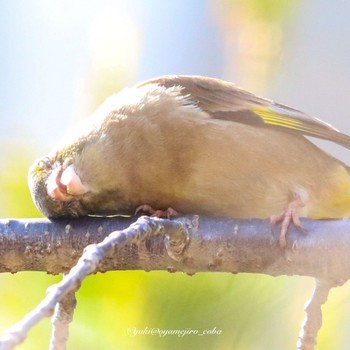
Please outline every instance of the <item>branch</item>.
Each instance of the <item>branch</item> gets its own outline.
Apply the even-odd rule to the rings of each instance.
[[[268,273],[272,275],[283,274],[302,274],[322,277],[322,284],[317,284],[315,292],[306,309],[307,315],[299,339],[298,348],[308,350],[313,348],[322,322],[321,306],[326,300],[330,288],[348,279],[350,267],[345,263],[350,241],[346,232],[350,221],[303,221],[303,235],[291,226],[288,236],[288,250],[281,250],[278,243],[279,227],[272,230],[267,220],[240,220],[192,216],[194,217],[177,217],[174,221],[147,217],[142,217],[122,231],[121,226],[126,226],[134,219],[118,218],[111,219],[87,218],[80,220],[63,220],[52,222],[45,220],[10,220],[0,223],[0,267],[13,272],[26,268],[35,269],[44,268],[53,273],[68,266],[59,264],[68,256],[72,265],[88,241],[100,241],[106,232],[112,232],[98,244],[90,244],[85,250],[77,263],[61,282],[51,287],[47,296],[38,306],[4,334],[0,340],[0,349],[12,349],[24,340],[30,328],[44,317],[51,316],[56,306],[56,314],[53,321],[57,328],[53,333],[51,348],[64,349],[68,333],[68,324],[72,318],[74,308],[73,295],[87,275],[100,271],[115,269],[164,269],[192,273],[201,271],[252,272]],[[324,259],[316,260],[321,254]]]
[[[176,260],[168,255],[165,242],[161,236],[149,237],[140,244],[130,243],[116,250],[113,256],[99,264],[98,271],[121,270],[162,270],[181,271],[191,274],[202,271],[239,272],[261,273],[275,276],[280,275],[302,275],[313,276],[320,279],[328,279],[341,283],[350,278],[350,265],[348,257],[350,249],[350,220],[314,220],[302,219],[302,231],[291,225],[287,235],[287,250],[280,249],[278,242],[280,226],[276,226],[272,231],[268,220],[253,219],[249,220],[241,220],[226,218],[186,216],[175,218],[177,222],[186,223],[190,230],[190,242],[180,260]],[[88,244],[101,242],[110,232],[126,228],[135,221],[135,217],[95,218],[88,217],[79,219],[50,220],[44,219],[0,220],[0,272],[13,272],[33,270],[45,271],[52,274],[67,272],[77,261]]]
[[[313,294],[307,302],[305,306],[305,318],[302,324],[297,345],[298,350],[313,350],[317,342],[317,336],[318,332],[322,325],[322,312],[321,307],[327,300],[329,292],[335,285],[331,282],[327,280],[315,280],[315,288]]]
[[[71,292],[67,292],[56,305],[55,308],[54,314],[52,318],[52,324],[53,326],[50,343],[49,350],[62,350],[66,349],[66,343],[68,339],[68,328],[73,319],[73,315],[76,304],[75,292],[73,291]]]
[[[36,308],[26,315],[23,319],[6,331],[4,335],[0,338],[0,350],[12,350],[25,339],[29,330],[36,324],[44,318],[52,315],[57,304],[61,303],[56,310],[58,314],[54,318],[53,323],[58,325],[62,329],[54,329],[50,349],[65,349],[65,344],[68,333],[68,326],[63,324],[69,322],[72,317],[74,306],[71,302],[73,293],[79,289],[83,281],[88,275],[96,272],[99,264],[109,256],[114,254],[115,249],[133,241],[137,243],[141,242],[151,235],[163,235],[169,255],[176,259],[181,255],[188,242],[189,233],[184,224],[179,222],[147,217],[145,216],[140,218],[133,224],[121,231],[114,231],[101,242],[97,244],[90,244],[84,251],[78,262],[62,280],[62,281],[50,287],[47,295]],[[58,322],[57,318],[63,318]],[[58,310],[63,308],[67,310]]]

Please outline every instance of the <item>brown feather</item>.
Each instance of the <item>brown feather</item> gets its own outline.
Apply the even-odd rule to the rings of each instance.
[[[180,212],[239,217],[267,217],[284,209],[297,193],[305,204],[300,210],[300,215],[312,217],[342,217],[350,215],[350,177],[343,163],[324,152],[305,138],[304,134],[328,139],[350,147],[350,138],[327,124],[293,109],[256,96],[238,88],[233,84],[210,78],[191,76],[165,76],[141,84],[111,97],[96,113],[90,128],[55,152],[34,164],[29,173],[31,191],[38,208],[47,216],[75,216],[93,214],[132,214],[139,205],[148,204],[157,209],[172,208]],[[74,196],[65,195],[65,202],[56,201],[48,196],[47,183],[50,174],[61,174],[70,164],[87,190],[85,194]]]

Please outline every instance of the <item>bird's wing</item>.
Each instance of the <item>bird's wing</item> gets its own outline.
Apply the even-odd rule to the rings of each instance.
[[[198,76],[169,75],[144,82],[140,86],[147,84],[156,84],[164,86],[168,88],[175,86],[182,86],[182,95],[188,95],[200,108],[208,113],[212,118],[253,125],[257,125],[278,128],[282,128],[286,131],[302,134],[331,141],[350,149],[350,136],[342,133],[330,125],[314,117],[309,116],[298,110],[289,107],[255,95],[239,88],[231,83],[216,79]]]

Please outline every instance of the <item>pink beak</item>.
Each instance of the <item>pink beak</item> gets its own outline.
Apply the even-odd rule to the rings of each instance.
[[[48,178],[47,183],[47,192],[50,197],[55,200],[60,201],[68,201],[72,199],[72,196],[77,196],[82,195],[88,192],[89,190],[81,181],[80,177],[76,174],[73,163],[67,167],[67,168],[63,170],[59,168],[54,169]]]

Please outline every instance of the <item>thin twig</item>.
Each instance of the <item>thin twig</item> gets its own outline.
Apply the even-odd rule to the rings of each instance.
[[[69,325],[73,319],[74,310],[76,306],[75,292],[72,291],[63,296],[63,297],[56,305],[54,314],[51,321],[53,326],[50,342],[49,350],[66,350],[66,343],[68,339],[69,331]]]
[[[305,305],[304,309],[306,314],[300,330],[297,346],[298,350],[313,350],[317,342],[317,336],[318,332],[322,325],[322,311],[321,307],[327,300],[329,292],[332,288],[336,286],[335,281],[327,280],[321,280],[315,279],[315,286],[314,291],[312,295]]]
[[[56,305],[67,293],[73,293],[79,289],[83,280],[90,274],[96,272],[101,261],[109,255],[113,253],[116,248],[131,242],[138,243],[152,235],[164,235],[168,242],[170,251],[169,254],[178,257],[182,252],[188,242],[189,236],[187,229],[181,222],[145,217],[140,218],[133,224],[123,231],[114,231],[99,244],[92,244],[87,247],[78,262],[71,270],[68,274],[64,276],[61,282],[50,287],[44,300],[33,310],[20,321],[12,327],[6,331],[4,335],[0,338],[0,350],[12,350],[26,338],[28,332],[33,326],[44,318],[52,315]],[[182,251],[178,248],[182,246]],[[173,246],[175,248],[172,252]]]

